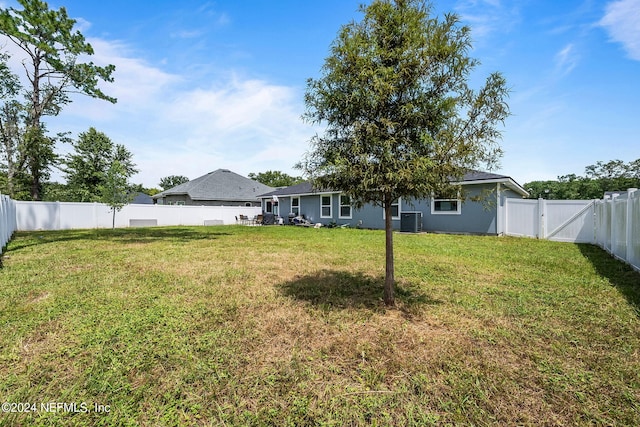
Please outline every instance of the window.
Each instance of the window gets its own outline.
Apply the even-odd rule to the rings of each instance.
[[[185,204],[185,202],[183,201],[176,201],[175,204],[179,206],[184,206]]]
[[[330,195],[322,195],[320,196],[321,202],[321,218],[332,218],[332,196]]]
[[[278,201],[276,201],[268,200],[266,203],[265,212],[271,214],[278,215]]]
[[[301,215],[300,214],[300,198],[298,197],[292,197],[291,202],[291,213],[295,214],[297,216]]]
[[[431,202],[431,214],[450,215],[457,215],[461,214],[461,199],[447,199],[434,197]]]
[[[352,217],[352,209],[350,199],[351,198],[347,195],[342,194],[340,195],[339,218],[346,219],[351,219]]]
[[[400,211],[401,213],[400,204],[400,199],[398,199],[393,202],[391,206],[392,218],[394,220],[399,220],[400,218]],[[383,220],[385,217],[384,207],[382,210],[383,214]]]

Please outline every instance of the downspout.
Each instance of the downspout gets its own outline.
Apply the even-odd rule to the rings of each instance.
[[[502,203],[501,191],[501,183],[497,183],[496,186],[496,235],[500,236],[504,235],[504,222],[505,216],[504,207]]]

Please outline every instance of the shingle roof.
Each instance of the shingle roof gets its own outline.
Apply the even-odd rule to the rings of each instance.
[[[310,181],[307,181],[302,183],[292,186],[275,190],[261,195],[258,197],[265,198],[276,196],[300,195],[318,193],[318,191],[314,189]],[[465,174],[460,182],[460,183],[490,180],[500,180],[509,181],[513,183],[516,190],[520,192],[520,188],[525,193],[527,192],[523,189],[514,181],[509,176],[473,170]]]
[[[152,198],[156,199],[171,195],[187,195],[193,200],[224,200],[228,201],[257,200],[259,195],[273,190],[273,188],[235,173],[227,169],[218,169],[214,171],[183,184],[177,186],[157,194]]]
[[[510,178],[505,175],[501,175],[487,172],[471,170],[463,176],[462,182],[469,181],[489,180],[500,179],[505,179]]]

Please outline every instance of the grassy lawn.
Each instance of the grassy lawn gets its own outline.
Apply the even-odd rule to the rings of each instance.
[[[397,308],[387,310],[381,302],[384,267],[384,232],[358,230],[223,226],[20,233],[8,246],[0,276],[0,394],[3,402],[35,402],[37,413],[0,413],[0,425],[402,425],[457,424],[640,425],[640,275],[595,247],[523,239],[440,235],[396,235]],[[76,412],[55,408],[57,403],[76,403]],[[57,412],[42,410],[49,402]]]

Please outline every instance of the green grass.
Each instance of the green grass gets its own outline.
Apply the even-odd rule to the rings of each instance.
[[[8,246],[0,276],[0,394],[2,402],[36,402],[36,413],[0,413],[0,425],[168,425],[479,425],[640,425],[640,275],[595,247],[524,239],[438,235],[395,235],[397,306],[388,310],[382,302],[384,263],[384,233],[377,231],[280,227],[229,227],[222,226],[19,233]],[[89,412],[44,412],[39,404],[50,402],[85,404]],[[93,413],[94,404],[108,406],[109,413]]]

